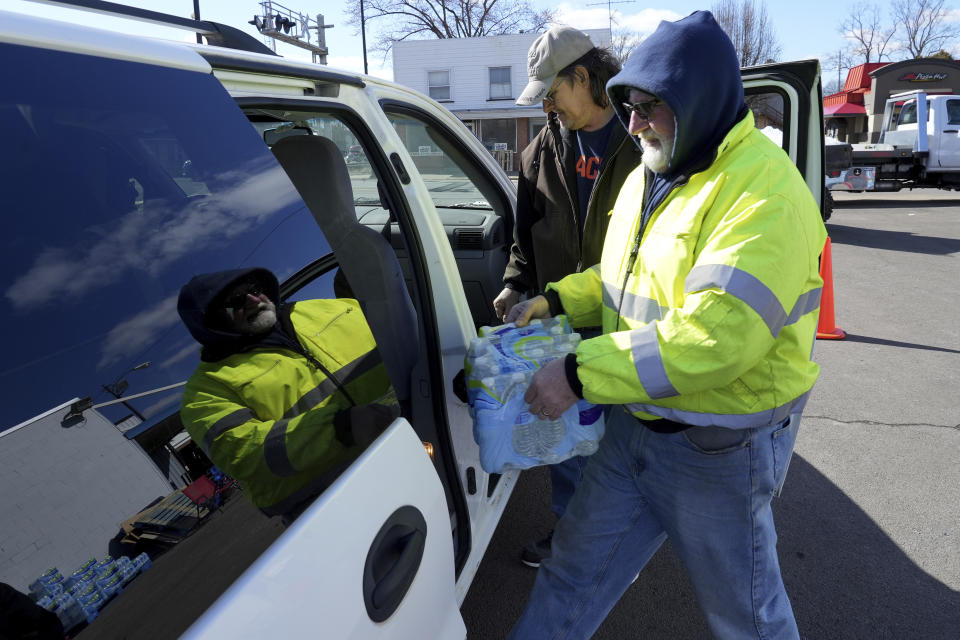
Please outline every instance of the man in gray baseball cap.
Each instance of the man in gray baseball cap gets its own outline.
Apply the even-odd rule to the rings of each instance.
[[[569,27],[554,27],[535,39],[528,53],[528,84],[516,102],[519,106],[541,105],[548,118],[546,125],[522,152],[518,180],[517,222],[510,258],[503,277],[504,287],[493,303],[499,317],[504,318],[524,294],[531,297],[543,291],[546,284],[599,263],[610,211],[627,176],[640,162],[640,151],[618,124],[605,90],[606,82],[620,71],[620,64],[608,50],[596,47],[587,34]],[[581,478],[586,458],[575,457],[551,467],[552,507],[558,518],[562,515]],[[551,554],[551,532],[542,539],[524,546],[520,560],[533,568]],[[580,330],[587,337],[591,330]]]
[[[586,34],[574,28],[562,26],[552,28],[537,38],[528,52],[528,84],[515,103],[522,106],[531,106],[541,102],[553,83],[558,73],[594,48],[594,44]]]

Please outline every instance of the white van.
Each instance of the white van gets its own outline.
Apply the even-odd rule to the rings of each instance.
[[[336,297],[335,276],[342,269],[365,312],[406,409],[400,417],[188,628],[168,628],[168,634],[194,638],[464,638],[467,634],[459,609],[516,481],[516,471],[493,478],[481,469],[466,406],[453,391],[467,346],[481,325],[496,324],[491,302],[498,292],[513,233],[516,188],[490,153],[449,110],[413,90],[375,78],[275,57],[254,39],[232,41],[229,32],[207,36],[223,46],[158,41],[0,11],[0,199],[6,211],[0,249],[5,369],[1,431],[77,397],[97,396],[102,382],[120,377],[145,360],[154,364],[128,376],[127,397],[154,421],[176,419],[180,386],[196,366],[199,351],[174,311],[178,289],[195,274],[245,266],[266,266],[279,276],[284,300]],[[745,70],[746,90],[770,110],[764,124],[783,128],[783,147],[805,174],[819,201],[823,177],[818,63],[812,61]],[[271,147],[291,136],[327,138],[339,149],[333,156],[272,154]],[[330,180],[331,162],[346,162],[350,185]],[[176,596],[189,600],[191,584],[205,576],[186,574]],[[157,618],[139,624],[162,624],[162,606],[173,594],[156,594]],[[109,419],[122,419],[123,403],[99,408]],[[133,628],[116,630],[115,636],[137,635]],[[443,152],[419,156],[421,145]],[[365,245],[341,239],[362,235]],[[355,227],[375,232],[343,233]]]

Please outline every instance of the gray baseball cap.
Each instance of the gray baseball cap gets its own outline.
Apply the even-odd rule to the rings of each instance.
[[[528,106],[540,103],[550,88],[558,72],[565,68],[595,47],[587,34],[573,28],[562,26],[552,28],[539,36],[530,47],[528,54],[528,83],[524,90],[516,101],[517,105]]]

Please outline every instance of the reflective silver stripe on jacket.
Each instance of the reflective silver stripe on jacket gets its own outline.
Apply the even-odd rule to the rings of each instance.
[[[285,438],[289,420],[283,419],[274,422],[264,442],[264,455],[267,466],[276,476],[288,476],[296,473],[287,455]],[[251,420],[257,418],[250,409],[244,408],[233,412],[222,418],[212,425],[205,433],[202,444],[202,450],[211,457],[210,449],[215,439],[220,435]]]
[[[628,318],[639,323],[648,324],[662,318],[669,308],[660,305],[656,300],[635,294],[628,291],[623,294],[622,306],[620,302],[621,290],[615,285],[603,282],[603,304],[612,310],[618,311],[621,317]]]
[[[333,373],[342,384],[346,385],[375,368],[382,363],[378,352],[374,349],[348,363]]]
[[[657,329],[655,323],[632,330],[630,335],[631,341],[631,351],[638,377],[646,393],[652,398],[663,398],[675,396],[679,394],[670,381],[664,367],[657,338]]]
[[[602,301],[604,306],[611,309],[616,310],[619,302],[620,289],[616,285],[603,281],[602,282]]]
[[[819,309],[822,291],[822,287],[818,287],[801,295],[798,299],[787,319],[786,325],[795,324],[803,316]]]
[[[284,419],[276,421],[269,431],[264,443],[264,454],[266,463],[271,472],[280,477],[292,476],[297,472],[289,458],[286,443],[286,438],[289,420],[312,409],[337,392],[337,385],[328,377],[313,389],[304,394],[284,415]],[[355,380],[381,363],[378,353],[374,349],[348,363],[333,373],[344,386]]]
[[[201,446],[202,450],[210,457],[210,449],[214,440],[221,434],[242,424],[255,417],[252,411],[246,408],[241,408],[221,418],[216,422],[205,432]]]
[[[337,390],[336,384],[331,379],[327,378],[314,388],[306,393],[289,409],[284,413],[283,418],[288,419],[295,417],[304,413],[319,405]]]
[[[641,412],[693,426],[715,426],[736,429],[742,429],[760,427],[778,423],[786,419],[789,415],[801,412],[812,392],[808,391],[794,400],[778,407],[760,412],[748,414],[722,414],[700,413],[641,403],[624,404],[625,408],[632,413]]]
[[[337,387],[332,379],[328,378],[306,393],[289,409],[282,415],[286,419],[290,419],[313,409],[337,391]],[[340,368],[332,374],[345,386],[382,363],[378,353],[373,349]]]
[[[286,436],[289,420],[284,419],[275,421],[264,441],[264,455],[266,463],[271,472],[278,476],[283,477],[294,475],[297,471],[293,466],[288,457],[286,443]]]
[[[814,310],[819,306],[821,288],[812,290],[800,296],[788,316],[774,293],[761,281],[750,273],[729,265],[707,265],[695,267],[688,275],[685,281],[685,292],[690,293],[711,288],[717,288],[740,299],[756,312],[766,324],[772,336],[776,338],[784,326],[796,322],[801,316]]]

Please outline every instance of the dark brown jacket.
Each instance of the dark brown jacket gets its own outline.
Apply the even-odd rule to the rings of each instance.
[[[605,159],[589,201],[582,244],[580,240],[576,171],[576,140],[573,132],[559,126],[555,117],[550,117],[547,124],[522,153],[518,184],[517,217],[511,254],[503,278],[505,285],[516,290],[533,294],[542,292],[546,284],[599,263],[610,212],[627,175],[640,164],[641,152],[635,143],[621,126],[614,126],[604,155]]]

